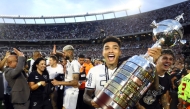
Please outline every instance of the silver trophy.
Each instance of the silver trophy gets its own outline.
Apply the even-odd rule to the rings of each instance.
[[[144,54],[146,55],[140,56],[135,55],[124,62],[122,64],[116,71],[101,91],[94,99],[95,102],[104,109],[127,109],[135,106],[135,105],[142,96],[148,89],[153,83],[155,79],[155,65],[153,61],[152,57],[148,56],[148,54]],[[156,43],[151,47],[166,46],[171,46],[175,45],[176,42],[181,40],[183,36],[183,28],[179,21],[182,17],[183,19],[183,14],[178,16],[175,20],[171,19],[164,20],[158,23],[157,24],[154,20],[151,24],[153,28],[153,37],[156,41]]]

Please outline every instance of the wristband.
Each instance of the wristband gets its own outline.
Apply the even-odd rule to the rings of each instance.
[[[41,82],[38,82],[37,85],[40,86],[41,86]]]

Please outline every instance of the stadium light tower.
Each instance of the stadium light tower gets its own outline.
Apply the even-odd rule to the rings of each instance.
[[[139,7],[139,13],[141,13],[141,8],[140,10],[141,4]]]

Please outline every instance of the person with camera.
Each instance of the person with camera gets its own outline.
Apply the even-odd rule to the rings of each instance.
[[[50,91],[54,89],[53,88],[51,84],[51,80],[49,78],[49,74],[47,70],[46,69],[46,62],[44,58],[38,58],[34,63],[32,67],[32,71],[29,76],[28,79],[29,86],[31,90],[31,94],[30,99],[31,100],[30,109],[53,109],[50,99],[50,95],[52,91]]]

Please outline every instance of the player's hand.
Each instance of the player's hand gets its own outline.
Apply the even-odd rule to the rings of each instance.
[[[96,108],[102,108],[98,105],[92,100],[91,103],[92,106]]]
[[[179,103],[177,106],[178,109],[184,109],[182,104]]]
[[[42,86],[45,86],[46,84],[46,82],[44,81],[40,81]]]
[[[6,58],[10,55],[10,52],[8,50],[5,55],[5,59]]]
[[[56,45],[54,43],[53,49],[53,53],[55,56],[56,52]]]
[[[54,80],[50,82],[55,86],[60,85],[59,81],[58,81],[54,79]]]
[[[155,47],[153,48],[148,48],[148,52],[147,52],[149,56],[153,57],[153,60],[155,63],[160,56],[161,54],[161,47]]]
[[[146,109],[141,105],[139,103],[139,101],[136,105],[136,108],[139,109]]]

